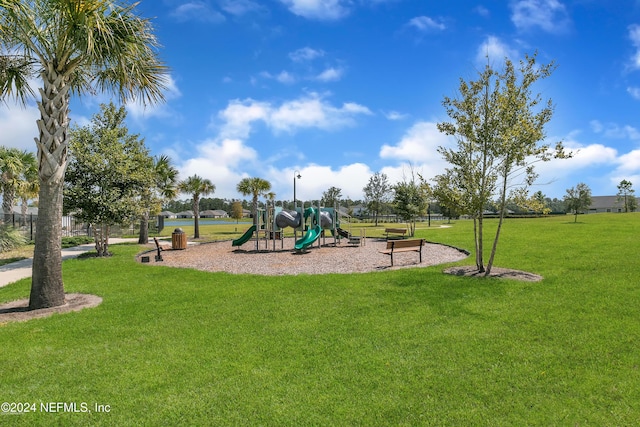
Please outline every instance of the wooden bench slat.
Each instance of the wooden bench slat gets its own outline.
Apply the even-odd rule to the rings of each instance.
[[[386,238],[388,241],[390,238],[389,234],[395,234],[399,236],[392,236],[390,237],[397,238],[403,238],[408,230],[401,228],[385,228]]]
[[[391,266],[393,266],[393,256],[394,252],[407,252],[412,251],[419,252],[420,260],[420,264],[422,261],[422,247],[424,244],[424,239],[412,239],[408,240],[397,240],[387,241],[386,250],[380,250],[381,253],[391,256]]]

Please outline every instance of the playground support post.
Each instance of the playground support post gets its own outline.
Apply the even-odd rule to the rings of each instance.
[[[296,179],[300,179],[302,177],[301,176],[298,170],[294,170],[293,185],[293,205],[294,205],[293,209],[296,213],[297,212],[296,191]],[[297,241],[297,228],[294,228],[294,241]]]

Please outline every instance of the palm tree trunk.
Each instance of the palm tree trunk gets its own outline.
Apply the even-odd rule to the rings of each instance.
[[[58,74],[52,64],[42,74],[44,86],[40,91],[42,101],[37,103],[42,117],[37,122],[39,130],[39,139],[36,139],[38,164],[38,175],[40,180],[39,203],[39,211],[36,230],[29,309],[35,309],[59,306],[65,303],[62,269],[61,246],[63,194],[64,175],[67,162],[67,132],[69,124],[69,86],[65,77]]]
[[[65,296],[62,278],[62,268],[61,247],[63,187],[62,182],[55,181],[41,184],[39,195],[39,210],[36,224],[35,243],[32,276],[32,282],[29,305],[29,309],[36,309],[59,306],[65,304]]]
[[[200,237],[199,228],[199,198],[194,197],[193,201],[194,223],[194,239],[198,239]]]
[[[24,198],[22,198],[21,209],[21,224],[22,226],[26,226],[27,222],[26,220],[28,207],[27,202],[28,204],[28,200]]]
[[[6,185],[4,189],[3,198],[3,211],[5,216],[13,214],[13,207],[15,196],[15,192],[14,188],[10,185]]]

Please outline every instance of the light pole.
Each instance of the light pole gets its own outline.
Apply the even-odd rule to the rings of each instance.
[[[294,170],[293,187],[293,196],[294,212],[296,212],[295,217],[297,217],[297,212],[296,191],[296,179],[300,179],[302,177],[301,176],[298,170]],[[295,227],[294,230],[294,240],[297,240],[297,227]]]

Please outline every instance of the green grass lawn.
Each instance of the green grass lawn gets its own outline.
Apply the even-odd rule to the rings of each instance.
[[[637,283],[640,276],[640,214],[587,214],[574,224],[572,216],[506,221],[495,265],[539,273],[545,280],[536,283],[442,275],[443,266],[349,275],[267,277],[204,272],[136,264],[134,257],[141,249],[136,245],[116,245],[110,259],[72,259],[63,263],[66,291],[99,294],[104,300],[99,307],[27,322],[0,325],[0,402],[36,402],[37,413],[0,416],[0,425],[265,425],[284,426],[318,425],[371,426],[403,425],[502,426],[525,425],[636,426],[640,418],[640,288]],[[455,221],[450,228],[419,228],[419,237],[469,249],[473,247],[470,221]],[[109,413],[42,413],[41,402],[85,402],[92,411],[95,404],[108,405]],[[0,289],[0,302],[28,297],[28,279]],[[462,263],[473,263],[473,255]]]

